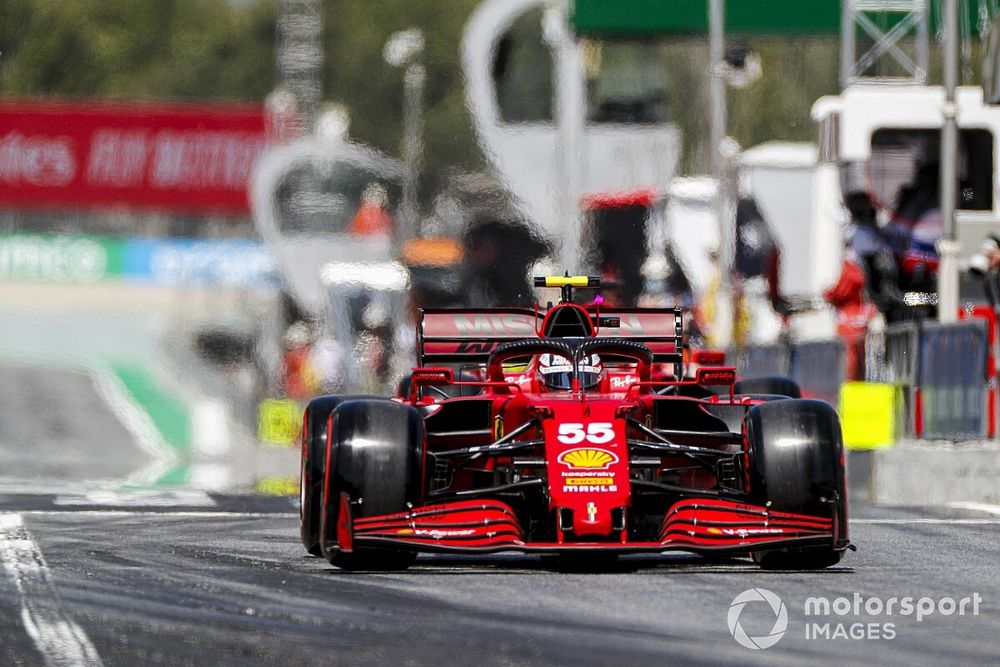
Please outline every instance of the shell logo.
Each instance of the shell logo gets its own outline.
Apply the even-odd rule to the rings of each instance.
[[[604,449],[592,448],[578,448],[563,452],[557,459],[561,463],[573,469],[606,470],[612,463],[617,463],[619,459],[617,455]]]

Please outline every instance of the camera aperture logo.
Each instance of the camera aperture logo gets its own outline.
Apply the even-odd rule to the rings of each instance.
[[[761,588],[755,588],[743,591],[734,599],[729,608],[727,619],[729,630],[733,638],[743,647],[756,650],[770,648],[779,642],[786,632],[788,623],[788,614],[787,609],[781,598],[771,591]],[[773,626],[767,634],[760,636],[751,636],[745,631],[741,621],[741,617],[748,606],[757,613],[766,613],[773,614],[774,620]],[[762,602],[766,605],[754,604]]]
[[[930,617],[950,618],[980,615],[983,598],[978,592],[962,597],[939,597],[894,596],[888,597],[866,596],[856,592],[851,596],[843,595],[833,599],[823,596],[811,596],[806,599],[802,608],[804,627],[804,639],[813,641],[860,640],[893,640],[899,635],[899,622],[905,620],[918,624]],[[767,649],[777,644],[788,631],[789,617],[787,607],[778,595],[764,588],[752,588],[742,592],[731,602],[727,617],[728,628],[733,639],[743,647],[754,650]],[[793,634],[801,636],[796,628]]]

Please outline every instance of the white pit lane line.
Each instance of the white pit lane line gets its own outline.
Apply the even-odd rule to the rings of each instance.
[[[849,525],[860,524],[883,525],[908,525],[915,524],[938,525],[967,525],[971,526],[980,525],[1000,525],[1000,519],[967,519],[923,518],[886,518],[884,519],[874,518],[872,519],[849,519]]]
[[[981,512],[994,515],[1000,515],[1000,505],[975,502],[952,502],[945,505],[950,508],[968,510]]]
[[[20,514],[0,513],[0,555],[6,575],[15,585],[21,599],[21,620],[28,634],[43,657],[45,664],[52,667],[87,665],[100,666],[102,662],[95,648],[81,627],[66,614],[51,580],[48,568],[40,550],[25,527]]]

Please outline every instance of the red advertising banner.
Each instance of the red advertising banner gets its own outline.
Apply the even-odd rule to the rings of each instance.
[[[78,101],[53,103],[46,101],[18,100],[0,102],[0,207],[8,209],[88,209],[131,208],[195,214],[212,212],[242,214],[249,212],[248,184],[255,160],[265,146],[265,116],[263,104],[176,104]]]

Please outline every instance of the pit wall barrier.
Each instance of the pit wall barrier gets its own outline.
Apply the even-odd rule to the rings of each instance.
[[[835,406],[839,403],[840,390],[844,377],[844,343],[839,340],[833,340],[748,346],[728,351],[726,359],[732,359],[740,377],[747,378],[770,376],[788,376],[795,380],[801,388],[803,397],[825,400]]]
[[[894,394],[892,419],[895,426],[895,441],[906,438],[960,440],[968,440],[994,436],[996,431],[996,397],[989,325],[985,320],[970,319],[945,325],[934,322],[916,321],[893,324],[881,332],[870,333],[866,342],[866,382],[892,386]]]
[[[804,397],[823,399],[840,409],[846,445],[856,449],[880,449],[905,439],[972,440],[996,436],[998,406],[994,348],[997,344],[992,329],[994,320],[977,313],[970,313],[963,320],[945,325],[932,321],[902,322],[868,334],[866,341],[866,373],[865,382],[844,382],[844,344],[839,340],[759,345],[729,350],[727,354],[742,378],[787,375],[800,385]]]

